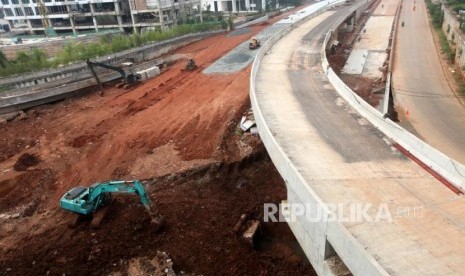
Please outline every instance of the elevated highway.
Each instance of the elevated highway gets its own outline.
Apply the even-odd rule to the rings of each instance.
[[[350,7],[343,7],[327,11],[297,26],[269,49],[265,46],[253,66],[251,80],[251,100],[260,135],[273,161],[286,183],[288,192],[287,203],[281,210],[287,215],[287,221],[317,273],[321,275],[343,275],[349,273],[356,275],[464,275],[465,271],[462,261],[465,255],[465,202],[462,196],[456,194],[417,164],[397,150],[394,143],[350,106],[331,86],[321,64],[321,50],[325,36],[330,28]],[[303,214],[300,206],[305,206]]]

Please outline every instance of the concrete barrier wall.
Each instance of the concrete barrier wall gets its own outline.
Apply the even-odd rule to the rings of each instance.
[[[319,275],[336,275],[338,271],[334,269],[333,256],[338,256],[354,275],[388,275],[384,269],[377,263],[345,228],[342,224],[325,219],[313,223],[301,216],[293,220],[289,220],[288,223],[314,268]],[[297,26],[325,11],[332,6],[342,2],[338,1],[295,23],[290,25],[276,34],[265,43],[258,53],[253,63],[250,81],[250,98],[260,136],[274,164],[285,181],[288,193],[288,203],[298,203],[309,204],[313,207],[309,210],[318,210],[317,206],[324,212],[324,216],[328,217],[330,212],[325,203],[313,191],[274,138],[261,111],[255,90],[255,80],[262,59],[270,48],[280,39]],[[362,5],[359,4],[351,9],[351,13]],[[326,67],[329,64],[325,60]],[[326,37],[326,42],[330,38]]]
[[[243,28],[256,24],[264,22],[267,20],[268,20],[269,16],[267,15],[264,16],[251,21],[247,22],[235,27],[235,29],[239,29]]]
[[[23,93],[19,95],[5,96],[0,97],[0,114],[4,114],[43,104],[72,96],[78,93],[82,89],[97,85],[96,79],[92,78],[82,80],[64,85],[33,92]],[[109,73],[99,75],[100,82],[107,82],[120,78],[120,73],[112,71]],[[136,72],[145,70],[156,65],[156,61],[144,63],[140,66],[135,66],[134,69]]]
[[[330,82],[336,90],[348,103],[377,128],[396,143],[400,145],[417,158],[462,191],[465,191],[465,166],[442,153],[404,129],[394,122],[387,118],[380,112],[367,103],[362,99],[345,84],[329,66],[325,53],[322,57],[322,62],[323,68]],[[331,29],[326,36],[322,51],[326,48],[326,44],[332,32]]]
[[[390,47],[389,59],[388,70],[386,78],[386,86],[384,95],[383,106],[383,113],[386,114],[389,112],[389,105],[390,97],[391,85],[392,71],[394,59],[394,54],[396,42],[397,30],[401,10],[402,6],[402,1],[399,1],[396,11],[394,22],[393,24],[391,33],[392,37]]]

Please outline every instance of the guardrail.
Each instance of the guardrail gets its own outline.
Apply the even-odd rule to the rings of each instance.
[[[270,38],[262,47],[257,54],[252,67],[250,81],[250,97],[255,119],[260,136],[275,166],[285,181],[288,192],[288,201],[310,204],[312,208],[319,206],[323,212],[324,218],[319,222],[311,223],[301,218],[294,221],[287,221],[315,270],[320,275],[328,275],[335,274],[327,260],[331,246],[352,273],[362,275],[389,275],[379,264],[348,231],[340,222],[325,220],[331,213],[326,204],[310,187],[275,139],[263,115],[258,102],[255,87],[256,76],[260,67],[261,61],[274,44],[293,29],[330,8],[344,1],[337,1],[306,17],[297,22],[291,24]],[[352,8],[347,14],[353,13],[359,7],[367,3],[363,2]],[[325,39],[325,45],[329,39],[328,35]],[[338,20],[339,24],[346,18]],[[323,63],[329,67],[327,60]]]
[[[386,85],[384,97],[383,114],[387,114],[389,111],[389,105],[391,85],[392,71],[394,57],[394,53],[396,40],[397,30],[399,19],[400,12],[402,7],[402,1],[399,1],[397,8],[391,34],[392,34],[392,36],[390,48],[388,69],[386,79]]]
[[[400,145],[410,153],[443,177],[464,193],[465,187],[465,166],[444,154],[401,127],[376,109],[367,103],[362,99],[345,84],[330,67],[326,57],[325,50],[329,39],[336,24],[335,23],[326,36],[322,48],[322,66],[330,82],[339,94],[355,109],[373,125],[396,143]]]

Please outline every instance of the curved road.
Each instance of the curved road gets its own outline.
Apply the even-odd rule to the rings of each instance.
[[[427,12],[424,1],[404,0],[400,18],[406,22],[404,27],[399,26],[395,51],[395,56],[392,80],[395,104],[400,116],[401,125],[437,149],[465,165],[465,109],[459,102],[450,88],[443,72],[433,39],[427,16]],[[413,10],[414,2],[416,3],[415,11]]]
[[[456,195],[412,161],[403,156],[390,145],[387,139],[345,103],[332,88],[322,70],[320,62],[320,51],[324,36],[330,26],[341,14],[341,10],[326,12],[296,28],[276,44],[263,59],[256,78],[255,93],[259,107],[275,140],[305,181],[309,189],[325,203],[351,207],[355,204],[371,204],[375,208],[368,211],[369,215],[375,215],[379,206],[387,206],[393,220],[376,221],[358,220],[340,221],[348,233],[344,241],[335,238],[329,223],[321,224],[301,219],[302,229],[290,224],[316,270],[323,274],[326,270],[317,270],[326,265],[327,259],[314,253],[321,250],[320,236],[314,234],[326,231],[323,238],[330,242],[343,261],[353,273],[363,275],[375,275],[374,270],[368,271],[360,260],[354,259],[346,244],[354,238],[381,269],[377,272],[395,275],[465,275],[463,263],[465,251],[465,202],[463,198]],[[278,169],[288,185],[288,202],[311,202],[306,194],[292,189],[291,185],[295,182],[283,168],[278,165]]]

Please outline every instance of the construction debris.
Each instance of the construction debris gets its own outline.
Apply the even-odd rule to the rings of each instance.
[[[252,216],[248,214],[242,214],[237,222],[234,227],[233,230],[237,237],[240,239],[246,244],[255,249],[255,242],[258,237],[257,233],[259,232],[261,233],[260,223],[259,219],[252,218]]]
[[[240,123],[240,127],[242,131],[247,132],[251,127],[255,125],[255,122],[254,122],[250,120],[248,120],[246,116],[243,116]]]
[[[152,259],[145,257],[130,259],[127,270],[127,275],[167,275],[165,276],[189,275],[194,276],[195,274],[186,273],[181,271],[177,274],[173,268],[173,262],[170,256],[165,252],[157,251],[156,256]],[[124,273],[116,272],[109,275],[121,275]]]

